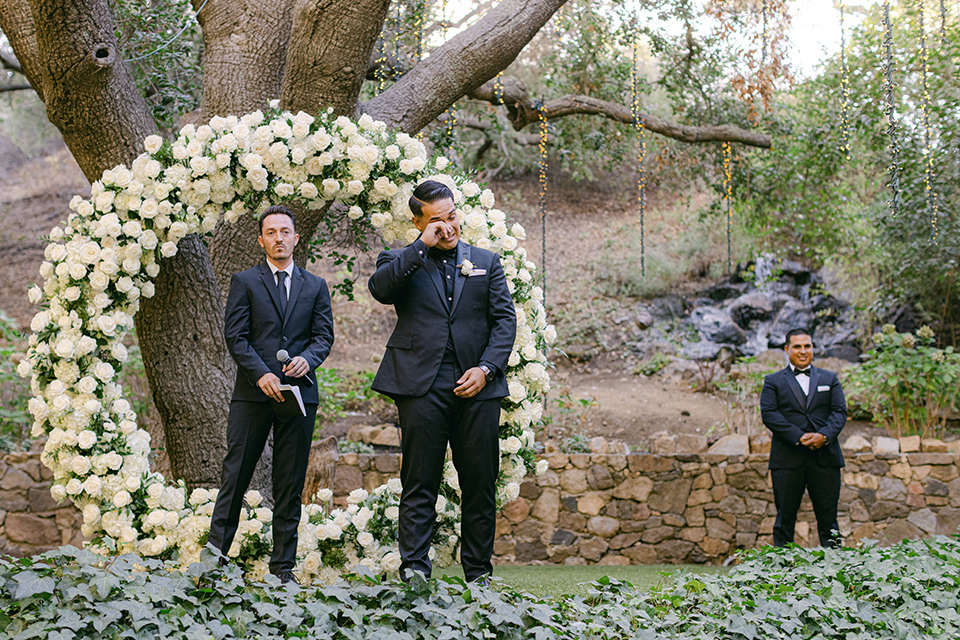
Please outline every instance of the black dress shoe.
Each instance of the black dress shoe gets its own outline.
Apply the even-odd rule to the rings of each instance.
[[[281,584],[285,584],[292,583],[299,586],[301,584],[292,571],[282,571],[277,576],[281,582]]]

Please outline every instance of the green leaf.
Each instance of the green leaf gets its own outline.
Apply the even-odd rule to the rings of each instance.
[[[13,597],[17,600],[22,600],[29,597],[41,594],[52,594],[56,586],[54,579],[48,576],[44,578],[32,571],[26,571],[15,576],[16,586]]]

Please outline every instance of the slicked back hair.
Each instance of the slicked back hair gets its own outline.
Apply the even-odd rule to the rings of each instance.
[[[294,228],[296,230],[295,215],[290,209],[283,205],[273,205],[266,209],[259,219],[259,226],[261,236],[262,234],[262,230],[265,218],[270,215],[279,214],[289,217]]]
[[[788,347],[791,342],[791,338],[794,336],[803,335],[810,336],[812,340],[812,336],[810,331],[804,328],[796,328],[789,330],[786,334],[785,339],[785,343]]]
[[[424,204],[431,204],[444,199],[454,200],[453,192],[445,185],[437,181],[427,180],[417,186],[409,200],[409,206],[415,217],[420,218],[422,215],[422,208]]]

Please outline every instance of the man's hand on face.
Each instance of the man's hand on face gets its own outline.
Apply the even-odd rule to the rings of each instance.
[[[296,356],[290,360],[287,364],[285,364],[282,370],[285,375],[290,377],[297,378],[302,377],[308,373],[309,366],[306,360],[300,356]]]
[[[817,450],[826,444],[826,437],[819,433],[805,433],[800,440],[800,445],[806,446],[812,450]]]
[[[462,398],[471,398],[480,392],[486,385],[486,377],[482,370],[477,366],[467,370],[457,382],[458,386],[454,390],[455,395]]]
[[[276,375],[271,372],[263,375],[258,381],[257,383],[260,389],[269,397],[279,402],[283,402],[284,399],[279,389],[280,384],[280,380]]]
[[[453,237],[454,233],[452,226],[442,221],[438,220],[428,224],[424,229],[421,235],[421,239],[427,247],[434,247],[442,240],[447,240]]]

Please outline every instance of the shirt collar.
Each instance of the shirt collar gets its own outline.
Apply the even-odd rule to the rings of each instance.
[[[789,368],[790,367],[791,371],[795,371],[794,372],[798,370],[792,363],[788,363]],[[805,369],[800,370],[802,371],[810,371],[812,368],[812,364]]]
[[[275,278],[278,271],[282,271],[286,272],[288,277],[292,277],[294,264],[292,261],[285,269],[280,269],[267,259],[267,263],[270,269],[272,274]]]

